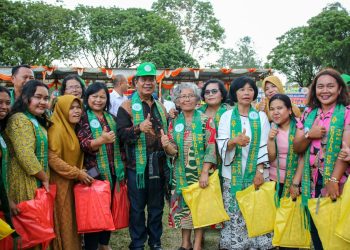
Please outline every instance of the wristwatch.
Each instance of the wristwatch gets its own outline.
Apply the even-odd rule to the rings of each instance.
[[[309,131],[310,129],[306,127],[304,129],[304,136],[307,140],[309,137]]]

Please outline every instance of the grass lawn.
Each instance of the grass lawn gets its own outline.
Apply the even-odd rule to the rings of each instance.
[[[162,243],[163,249],[168,250],[176,250],[180,247],[181,243],[181,229],[173,229],[168,227],[168,217],[169,209],[167,204],[164,209],[163,220],[163,228]],[[130,240],[128,229],[124,229],[113,232],[110,242],[110,245],[113,250],[127,250]],[[219,237],[219,231],[212,229],[207,229],[205,233],[205,243],[203,247],[204,250],[213,250],[218,249]],[[148,246],[144,249],[149,249]]]

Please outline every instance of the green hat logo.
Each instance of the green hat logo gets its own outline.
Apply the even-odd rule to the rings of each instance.
[[[150,62],[145,62],[141,64],[140,64],[137,69],[136,76],[156,76],[157,74],[156,68],[154,64]]]

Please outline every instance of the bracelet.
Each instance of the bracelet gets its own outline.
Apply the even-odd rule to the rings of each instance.
[[[335,177],[330,177],[328,180],[331,182],[335,183],[339,183],[339,179],[338,181]]]

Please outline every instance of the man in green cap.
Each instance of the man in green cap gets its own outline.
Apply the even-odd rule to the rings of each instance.
[[[152,94],[155,90],[157,73],[155,65],[149,62],[146,62],[139,65],[136,74],[136,91],[129,100],[124,101],[120,107],[117,114],[117,122],[118,126],[117,133],[121,141],[124,145],[126,158],[126,170],[128,190],[130,205],[129,231],[131,239],[129,249],[138,250],[143,250],[147,239],[151,250],[161,250],[162,221],[162,217],[164,205],[164,191],[168,169],[165,153],[162,146],[160,137],[161,133],[167,131],[167,125],[166,112],[164,106],[153,98]],[[147,205],[147,221],[145,217],[145,209]]]

